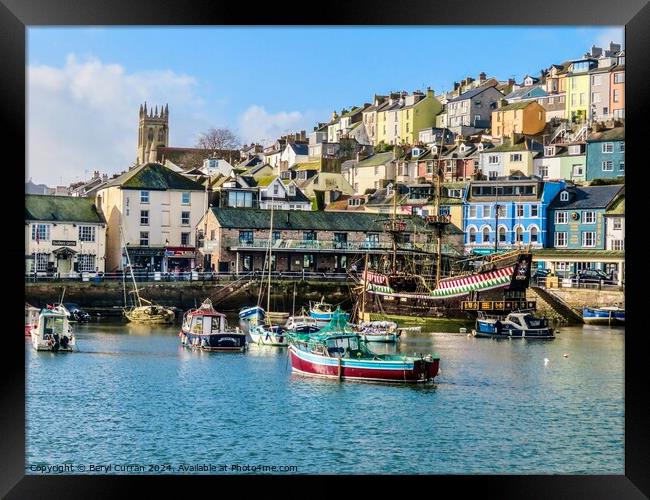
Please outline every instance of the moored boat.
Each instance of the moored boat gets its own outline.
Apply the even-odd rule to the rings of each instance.
[[[553,331],[545,317],[538,318],[529,312],[513,312],[504,317],[502,316],[490,316],[480,313],[476,321],[476,327],[472,332],[473,336],[481,338],[550,339],[555,339]]]
[[[25,305],[25,337],[31,336],[31,332],[37,328],[40,309],[37,308],[26,302]]]
[[[277,325],[262,324],[250,327],[249,334],[253,343],[260,345],[281,346],[288,346],[288,341],[287,336],[284,328]]]
[[[617,306],[605,306],[603,307],[584,307],[582,314],[583,320],[586,324],[607,325],[617,325],[624,324],[625,320],[625,309]]]
[[[175,320],[175,312],[173,309],[154,304],[150,302],[146,305],[142,305],[135,307],[125,308],[123,313],[128,321],[138,323],[161,324],[172,324]],[[149,302],[141,297],[138,299],[142,302]]]
[[[398,324],[393,321],[362,321],[357,326],[357,331],[363,340],[369,342],[384,342],[393,343],[397,341],[401,332],[399,331]]]
[[[439,357],[431,354],[426,355],[406,356],[391,354],[378,354],[371,351],[358,333],[351,329],[342,313],[335,313],[329,325],[317,333],[309,335],[290,335],[289,353],[293,371],[303,375],[344,380],[405,383],[419,383],[433,381],[439,370]]]
[[[192,309],[185,313],[179,334],[182,344],[188,347],[209,351],[234,351],[241,352],[245,351],[247,345],[246,334],[237,329],[229,329],[224,313],[216,312],[210,300],[206,299],[198,308]]]
[[[333,317],[336,307],[331,304],[324,302],[324,297],[318,302],[311,302],[309,309],[309,316],[313,318],[317,321],[317,326],[325,326],[329,324]],[[345,316],[345,320],[349,319],[349,314],[344,312]]]
[[[322,325],[319,325],[318,320],[317,320],[306,313],[303,308],[298,315],[294,315],[289,317],[284,327],[287,330],[297,333],[315,333],[321,329]]]
[[[65,309],[59,306],[55,306],[50,308],[41,310],[38,319],[38,326],[31,331],[31,339],[33,348],[38,351],[65,352],[72,352],[75,348],[76,344],[76,340],[69,322]]]

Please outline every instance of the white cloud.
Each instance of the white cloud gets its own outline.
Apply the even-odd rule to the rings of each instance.
[[[264,107],[257,105],[251,105],[239,116],[239,133],[243,142],[249,142],[253,141],[267,144],[279,137],[288,133],[297,132],[301,130],[311,130],[307,128],[315,122],[311,112],[304,113],[296,111],[287,112],[269,113]]]
[[[106,64],[95,58],[80,60],[72,53],[62,67],[32,65],[28,67],[28,162],[26,177],[32,177],[35,182],[53,185],[87,178],[96,169],[110,174],[126,169],[136,159],[138,112],[140,104],[145,101],[154,106],[169,103],[170,115],[170,145],[191,145],[194,134],[210,125],[204,113],[205,103],[198,96],[198,81],[192,77],[167,70],[128,73],[122,65]]]

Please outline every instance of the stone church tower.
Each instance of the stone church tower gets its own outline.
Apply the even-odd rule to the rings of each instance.
[[[160,108],[160,115],[157,106],[153,109],[147,110],[147,102],[140,106],[139,115],[138,141],[137,156],[137,166],[144,163],[156,161],[157,148],[167,146],[169,141],[169,119],[168,104]]]

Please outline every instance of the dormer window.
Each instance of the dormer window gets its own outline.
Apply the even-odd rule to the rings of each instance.
[[[571,145],[570,147],[569,145],[568,151],[570,155],[577,155],[581,153],[581,146],[579,145]]]
[[[288,192],[290,196],[295,196],[295,186],[293,185],[289,185],[288,188]]]
[[[545,147],[545,156],[554,156],[555,154],[555,147],[553,146],[547,146],[549,147]]]
[[[560,194],[560,201],[567,202],[569,201],[569,193],[566,191],[562,191]]]

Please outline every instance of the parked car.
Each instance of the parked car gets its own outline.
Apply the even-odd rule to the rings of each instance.
[[[595,283],[612,284],[616,284],[616,282],[610,274],[608,274],[601,270],[585,269],[587,270],[582,270],[572,276],[571,275],[571,279],[576,280],[580,283]]]
[[[543,279],[547,277],[550,273],[550,269],[537,269],[530,277],[534,280]]]
[[[69,319],[74,321],[81,322],[85,322],[89,321],[91,317],[90,314],[80,308],[77,304],[71,303],[64,303],[63,305],[66,310],[68,314]]]

